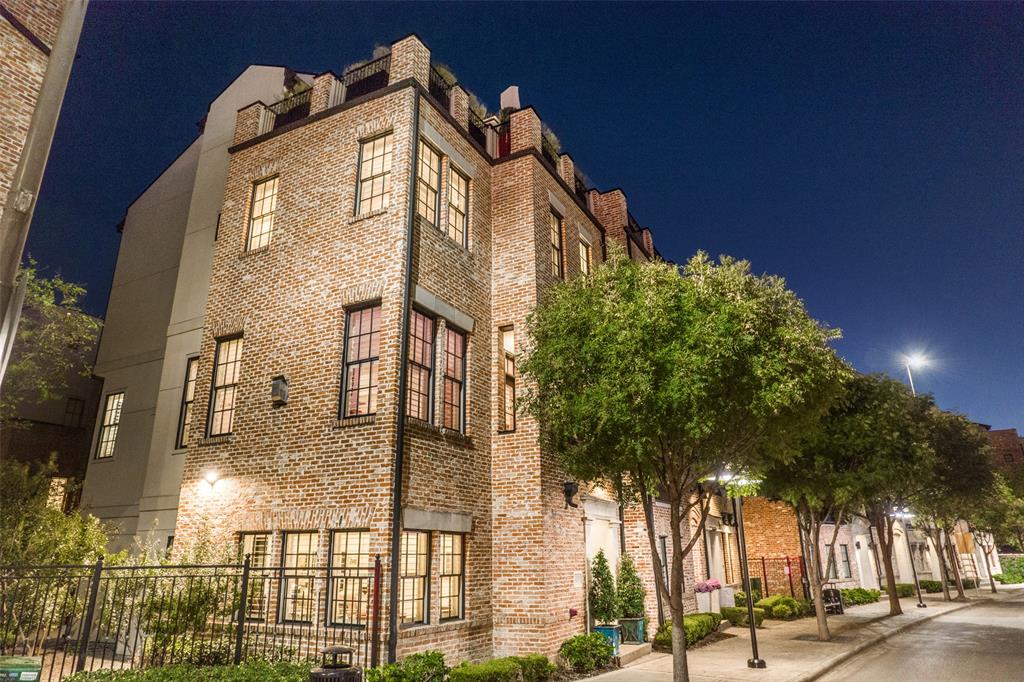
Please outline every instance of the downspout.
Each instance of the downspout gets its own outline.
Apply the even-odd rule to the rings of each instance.
[[[398,388],[398,419],[397,423],[394,468],[391,535],[389,615],[388,662],[393,663],[397,658],[398,616],[399,558],[401,547],[401,509],[404,460],[405,404],[406,392],[406,358],[408,350],[408,325],[410,305],[412,296],[412,276],[413,244],[415,233],[415,207],[416,179],[419,132],[419,109],[420,95],[418,86],[414,86],[412,90],[414,97],[411,138],[411,159],[406,244],[404,289],[401,318]]]

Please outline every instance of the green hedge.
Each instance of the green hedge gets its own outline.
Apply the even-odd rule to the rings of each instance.
[[[118,671],[104,670],[77,673],[68,678],[65,682],[308,682],[312,663],[244,663],[238,666],[231,665],[199,666],[176,665],[150,668],[142,670],[124,670]]]
[[[997,581],[1007,584],[1015,584],[1024,583],[1024,557],[1000,557],[1000,561],[1002,572],[993,576]]]
[[[509,657],[497,659],[478,664],[465,663],[450,670],[448,678],[449,682],[546,682],[552,679],[557,669],[546,656],[536,654],[519,657]]]
[[[748,614],[746,606],[737,606],[735,607],[723,607],[721,610],[721,616],[732,624],[738,626],[749,626]],[[765,610],[756,607],[753,609],[756,627],[761,627],[765,616]]]
[[[896,583],[896,595],[900,598],[909,597],[913,596],[915,592],[915,588],[914,584],[906,583]]]
[[[856,588],[849,588],[841,589],[840,592],[844,606],[851,606],[872,603],[879,601],[882,591],[875,589],[867,589],[858,587]]]
[[[927,593],[932,594],[942,592],[942,585],[941,581],[933,580],[920,580],[919,582],[922,590]]]
[[[799,618],[806,616],[810,613],[810,604],[804,600],[782,595],[776,595],[759,600],[754,606],[764,610],[765,617],[775,619],[787,620]]]
[[[613,655],[613,648],[605,636],[597,632],[575,636],[563,642],[558,652],[569,668],[577,672],[584,673],[605,667],[611,663]]]
[[[723,615],[716,613],[701,613],[684,616],[684,625],[687,647],[695,644],[716,630],[721,622]],[[672,623],[667,621],[659,627],[654,639],[654,646],[660,649],[671,650],[672,644]]]
[[[388,664],[378,668],[367,669],[365,677],[366,682],[443,682],[447,677],[449,670],[444,661],[443,653],[438,651],[429,651],[421,653],[413,654],[396,663]]]

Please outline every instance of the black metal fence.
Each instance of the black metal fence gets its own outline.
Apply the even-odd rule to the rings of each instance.
[[[389,82],[389,75],[391,58],[389,54],[352,70],[345,74],[342,79],[345,86],[345,102],[350,101],[356,98],[386,87]]]
[[[275,129],[307,117],[310,112],[312,88],[311,88],[280,101],[268,107],[275,117],[273,127]]]
[[[247,557],[243,564],[159,566],[106,566],[100,561],[90,566],[0,567],[0,654],[42,657],[42,681],[53,682],[81,670],[142,668],[174,664],[212,665],[254,660],[299,661],[315,658],[324,646],[345,645],[354,649],[354,662],[367,667],[379,664],[380,620],[380,557],[370,569],[254,568]]]
[[[453,86],[448,81],[438,70],[434,65],[431,65],[429,76],[429,92],[434,99],[438,101],[446,111],[450,109],[450,93]]]

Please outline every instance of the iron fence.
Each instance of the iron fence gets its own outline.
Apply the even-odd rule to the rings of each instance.
[[[342,79],[345,86],[345,102],[350,101],[356,98],[386,87],[389,83],[390,53],[380,58],[352,70],[345,74]]]
[[[438,70],[435,65],[431,65],[429,76],[429,93],[447,112],[450,108],[450,93],[453,86],[447,80]]]
[[[798,556],[786,556],[784,557],[771,557],[751,558],[748,563],[748,573],[752,583],[760,582],[761,596],[766,597],[774,595],[786,595],[797,598],[804,598],[803,580],[805,573],[803,559]]]
[[[95,565],[0,567],[0,655],[40,656],[43,664],[41,680],[54,682],[80,670],[132,669],[175,664],[213,665],[255,660],[298,661],[313,659],[324,646],[341,645],[352,647],[356,664],[370,667],[379,664],[381,560],[377,557],[372,568],[359,569],[252,567],[248,556],[243,564],[157,566],[106,566],[100,559]]]
[[[267,107],[274,115],[273,129],[276,129],[309,116],[312,89],[311,88],[280,101]]]
[[[551,165],[554,170],[558,171],[559,155],[558,150],[554,144],[547,135],[542,135],[542,142],[541,147],[542,155]]]
[[[487,149],[487,137],[486,132],[487,124],[470,108],[468,112],[468,117],[469,127],[468,131],[471,137],[483,148]]]

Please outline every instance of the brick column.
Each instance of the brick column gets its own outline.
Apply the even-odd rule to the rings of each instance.
[[[411,35],[391,45],[391,52],[389,85],[408,78],[414,78],[425,88],[429,88],[430,51],[417,36]]]
[[[513,153],[532,148],[540,152],[542,141],[542,128],[540,119],[532,108],[528,107],[511,113],[510,120],[511,148],[509,152]]]
[[[571,189],[575,190],[575,169],[574,162],[568,154],[562,154],[559,158],[558,173],[563,180]]]
[[[622,248],[626,248],[626,228],[628,211],[626,198],[622,190],[616,189],[605,193],[591,192],[591,201],[593,213],[605,228],[607,236],[612,242]]]
[[[450,113],[460,126],[467,130],[469,126],[469,98],[467,92],[459,85],[457,84],[452,87],[450,95]]]
[[[340,91],[341,83],[338,79],[332,72],[328,71],[315,77],[311,94],[310,105],[310,114],[314,114],[324,110],[337,103],[336,98],[336,94]]]
[[[234,131],[233,144],[238,144],[253,138],[265,132],[269,126],[268,121],[272,114],[262,102],[257,101],[239,110],[236,116],[236,125]]]

